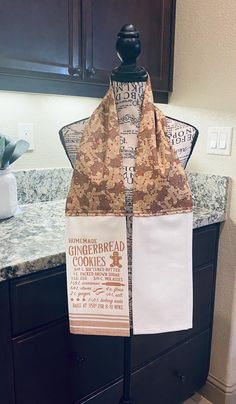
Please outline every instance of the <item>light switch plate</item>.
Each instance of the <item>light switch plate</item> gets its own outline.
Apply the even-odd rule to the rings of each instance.
[[[209,127],[208,129],[207,144],[207,154],[229,155],[231,154],[231,150],[232,134],[233,128],[231,127]]]

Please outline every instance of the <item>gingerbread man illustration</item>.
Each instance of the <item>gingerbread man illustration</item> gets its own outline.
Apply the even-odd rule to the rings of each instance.
[[[112,255],[110,257],[112,260],[112,264],[111,262],[110,267],[116,267],[120,268],[123,266],[120,263],[120,261],[122,258],[117,251],[114,251]]]

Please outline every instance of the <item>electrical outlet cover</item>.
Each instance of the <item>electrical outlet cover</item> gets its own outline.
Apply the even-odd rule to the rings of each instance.
[[[34,145],[33,128],[33,124],[31,123],[18,123],[18,126],[17,131],[18,139],[22,139],[27,141],[29,144],[30,145],[28,150],[30,151],[34,150]]]

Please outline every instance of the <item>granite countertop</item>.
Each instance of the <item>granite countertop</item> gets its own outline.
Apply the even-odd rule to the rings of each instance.
[[[65,243],[64,239],[65,217],[64,213],[65,201],[72,172],[70,168],[57,168],[55,169],[44,169],[17,171],[15,175],[17,180],[19,207],[17,214],[11,218],[0,222],[0,281],[24,275],[65,264]],[[190,186],[192,191],[194,207],[194,228],[201,227],[206,225],[224,221],[226,217],[227,192],[229,180],[227,177],[196,173],[187,173]]]
[[[54,267],[65,263],[65,250],[64,233],[65,219],[64,215],[65,199],[61,200],[21,205],[18,213],[13,217],[0,223],[0,237],[1,241],[0,250],[0,281],[7,279],[24,275],[41,270]],[[208,209],[200,208],[194,208],[194,219],[193,228],[200,227],[210,224],[223,221],[224,219],[222,212],[213,212]]]

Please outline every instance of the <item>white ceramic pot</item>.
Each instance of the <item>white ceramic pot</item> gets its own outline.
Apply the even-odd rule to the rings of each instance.
[[[16,179],[12,172],[11,172],[10,168],[5,168],[7,169],[0,169],[0,219],[5,219],[10,217],[14,215],[16,211],[17,207],[17,186]]]

